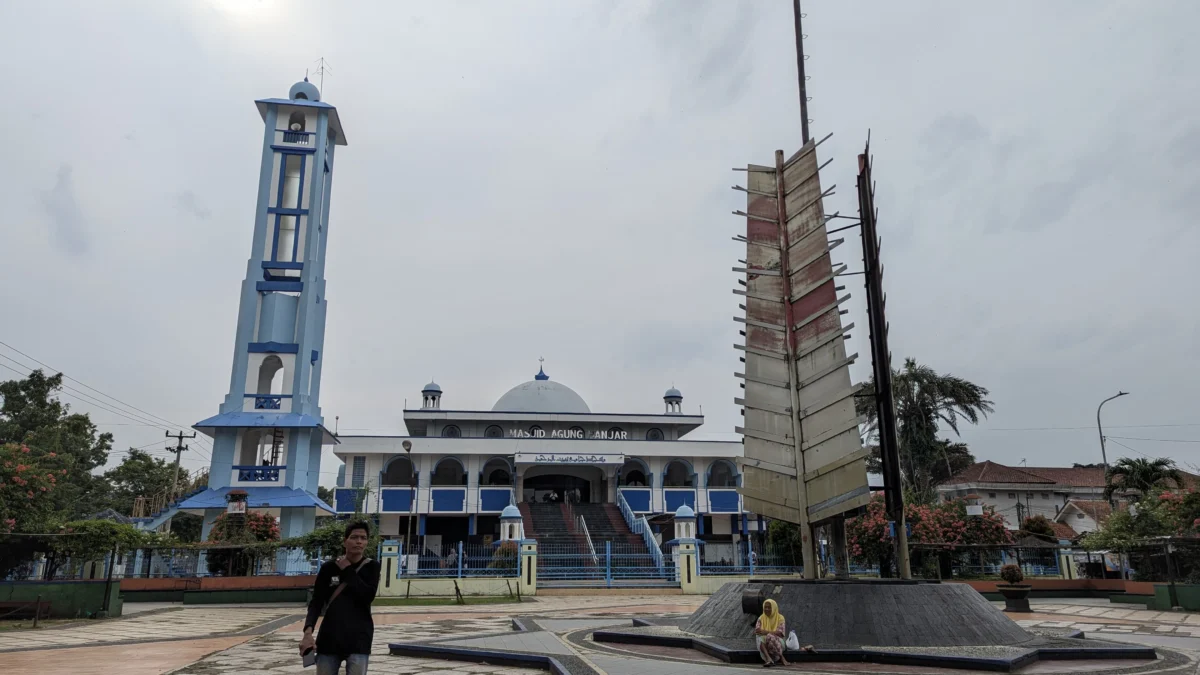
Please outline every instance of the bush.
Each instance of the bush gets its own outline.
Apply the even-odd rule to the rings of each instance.
[[[492,560],[488,564],[488,569],[516,570],[517,566],[517,561],[519,552],[516,542],[507,541],[498,546],[493,554]]]
[[[1017,584],[1024,580],[1024,576],[1019,566],[1012,564],[1007,564],[1002,567],[1000,571],[1000,578],[1010,585]]]

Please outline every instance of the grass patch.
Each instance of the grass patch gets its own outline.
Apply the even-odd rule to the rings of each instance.
[[[449,606],[458,604],[456,598],[450,597],[377,598],[371,603],[375,606]],[[522,601],[506,596],[464,596],[464,605],[515,604]]]

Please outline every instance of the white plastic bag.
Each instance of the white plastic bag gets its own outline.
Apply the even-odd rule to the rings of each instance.
[[[788,634],[785,645],[787,650],[795,651],[799,650],[800,646],[797,635],[793,630]]]

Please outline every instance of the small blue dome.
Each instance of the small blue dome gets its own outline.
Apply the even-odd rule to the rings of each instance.
[[[292,86],[289,92],[289,99],[296,100],[303,99],[313,101],[320,101],[320,90],[314,85],[306,79],[301,82],[298,82]]]
[[[674,387],[670,387],[665,393],[663,399],[675,399],[682,400],[682,395],[680,391]]]
[[[675,519],[688,518],[695,518],[695,513],[693,509],[686,504],[684,504],[679,507],[675,513]]]
[[[549,376],[544,373],[544,369],[541,367],[539,367],[539,372],[534,378],[535,381],[545,381],[550,379]]]
[[[441,394],[442,390],[440,386],[435,382],[432,381],[423,388],[422,393],[434,393]]]
[[[513,518],[521,520],[522,516],[518,508],[514,505],[510,504],[503,509],[500,516],[501,519]]]

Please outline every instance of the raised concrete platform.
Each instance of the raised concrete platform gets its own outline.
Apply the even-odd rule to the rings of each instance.
[[[870,580],[829,581],[780,580],[761,583],[728,583],[697,610],[682,628],[689,633],[713,637],[752,639],[754,625],[765,599],[774,599],[787,621],[788,629],[796,631],[802,642],[820,647],[902,646],[908,647],[997,646],[1019,646],[1035,638],[1001,613],[976,591],[964,585],[874,579]]]

